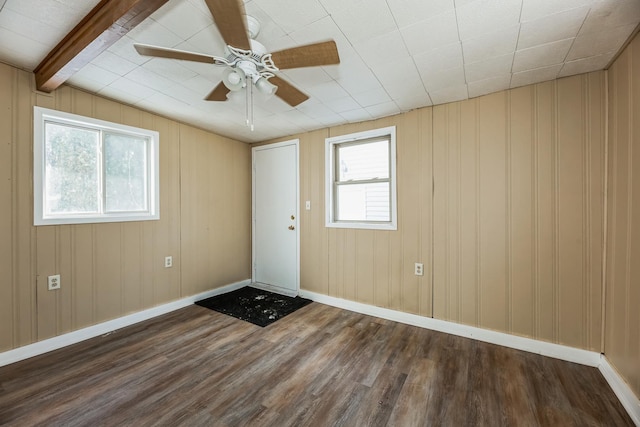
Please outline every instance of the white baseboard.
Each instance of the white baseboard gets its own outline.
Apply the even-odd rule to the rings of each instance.
[[[42,354],[120,329],[188,306],[199,300],[235,290],[250,284],[251,280],[244,280],[199,294],[187,297],[158,306],[95,325],[21,347],[0,353],[0,367]]]
[[[304,290],[301,290],[299,295],[317,302],[352,311],[415,326],[490,343],[559,359],[598,368],[600,362],[600,353],[508,334],[480,328],[388,309],[328,296]]]
[[[600,371],[607,381],[635,424],[640,427],[640,399],[635,394],[629,386],[609,362],[605,355],[601,355],[601,364],[598,367]]]

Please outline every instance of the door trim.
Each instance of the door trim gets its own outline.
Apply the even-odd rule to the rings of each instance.
[[[294,139],[286,141],[254,147],[251,148],[252,158],[252,201],[251,224],[251,246],[252,250],[251,267],[251,286],[254,287],[290,296],[297,296],[300,291],[300,180],[299,159],[300,155],[299,148],[299,139]],[[296,243],[296,255],[295,266],[296,270],[295,291],[291,292],[287,292],[283,289],[262,283],[257,283],[255,279],[256,268],[255,239],[256,235],[255,230],[256,223],[255,192],[255,153],[257,151],[288,146],[295,145],[296,153],[295,157],[296,193],[295,195],[296,199],[295,213],[296,217],[295,223]]]

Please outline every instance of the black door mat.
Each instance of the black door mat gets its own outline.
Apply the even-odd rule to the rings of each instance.
[[[220,312],[254,324],[259,326],[264,327],[289,314],[311,303],[313,301],[299,297],[290,297],[250,287],[245,287],[231,292],[219,295],[195,302],[195,304],[204,307]]]

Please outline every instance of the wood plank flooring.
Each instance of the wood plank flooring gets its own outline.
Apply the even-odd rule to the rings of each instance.
[[[262,328],[195,305],[55,352],[0,368],[0,425],[25,426],[383,426],[630,426],[634,425],[599,372],[592,368],[392,322],[313,303],[267,327]]]

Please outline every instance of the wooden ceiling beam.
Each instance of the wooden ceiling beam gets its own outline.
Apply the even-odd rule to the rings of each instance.
[[[80,22],[45,58],[34,70],[37,90],[50,92],[56,89],[75,73],[112,45],[169,0],[101,0]]]

